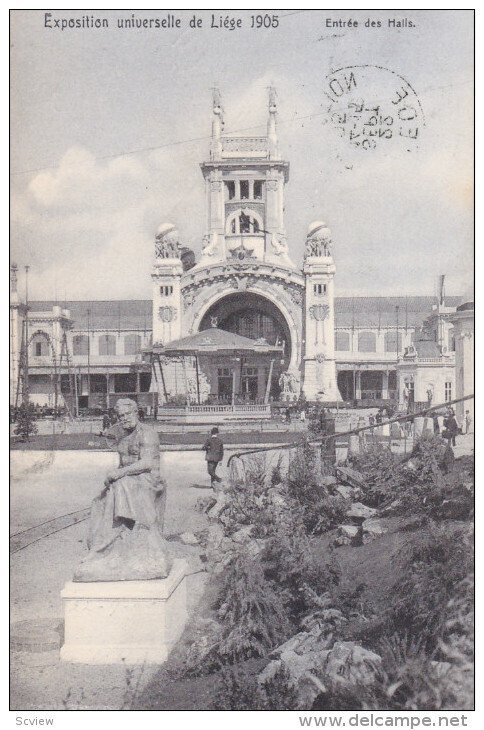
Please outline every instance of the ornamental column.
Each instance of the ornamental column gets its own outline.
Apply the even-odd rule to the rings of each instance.
[[[304,268],[306,294],[305,299],[305,341],[303,361],[303,384],[302,389],[307,399],[325,402],[342,401],[337,385],[336,376],[334,330],[334,276],[336,270],[332,255],[331,231],[323,221],[316,221],[309,226],[305,247]]]
[[[183,269],[180,257],[179,235],[177,230],[173,224],[167,223],[159,227],[155,241],[155,258],[152,272],[153,288],[153,343],[159,343],[166,344],[181,337],[181,278]]]

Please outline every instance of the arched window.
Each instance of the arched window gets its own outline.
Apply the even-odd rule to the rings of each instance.
[[[375,333],[371,332],[359,332],[358,335],[358,351],[363,352],[376,352],[376,337]]]
[[[89,341],[87,335],[75,335],[73,338],[73,356],[87,356],[89,349]]]
[[[338,351],[350,351],[350,336],[348,332],[340,331],[335,331],[335,349]]]
[[[129,334],[124,337],[124,355],[133,355],[138,354],[141,350],[141,336],[137,334]]]
[[[249,209],[240,209],[236,211],[233,211],[227,219],[226,228],[227,235],[252,235],[260,233],[263,229],[263,222],[260,215]]]
[[[397,331],[387,331],[384,336],[385,350],[387,352],[398,352],[402,352],[402,338],[401,333],[398,333],[398,344],[397,341]]]
[[[41,357],[48,356],[50,352],[49,340],[47,334],[42,332],[37,332],[33,337],[31,343],[31,352],[34,357]]]
[[[107,334],[99,336],[99,355],[116,355],[116,339],[114,335],[108,335]]]

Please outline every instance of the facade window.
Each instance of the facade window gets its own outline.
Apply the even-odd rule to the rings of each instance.
[[[60,381],[61,392],[64,394],[68,394],[71,393],[71,378],[69,374],[61,374]]]
[[[140,392],[148,392],[150,391],[151,379],[151,373],[140,373]]]
[[[227,232],[233,235],[245,235],[258,234],[262,229],[262,219],[256,214],[251,211],[247,213],[240,211],[236,211],[228,218],[227,225]]]
[[[124,355],[135,355],[139,353],[141,349],[141,336],[137,334],[129,334],[124,337]]]
[[[259,180],[255,180],[257,181],[254,181],[254,189],[253,187],[254,192],[253,195],[254,199],[259,200],[257,199],[262,199],[263,187],[263,181]]]
[[[363,352],[376,352],[376,337],[375,333],[371,332],[359,332],[358,335],[358,351]]]
[[[90,374],[90,393],[107,393],[107,376],[100,374]]]
[[[350,336],[348,332],[343,332],[335,331],[335,349],[338,351],[350,351]]]
[[[164,286],[160,286],[160,295],[163,296],[169,296],[173,294],[173,286],[171,285],[162,285]]]
[[[137,378],[135,373],[124,373],[120,374],[114,374],[114,393],[135,393],[136,391]]]
[[[452,383],[448,381],[446,382],[445,383],[445,402],[448,402],[452,400]]]
[[[49,344],[47,336],[41,335],[35,335],[32,341],[32,352],[34,357],[43,357],[49,355]]]
[[[116,339],[114,335],[101,335],[99,338],[99,355],[116,355]]]
[[[387,352],[402,352],[402,337],[400,333],[398,333],[398,342],[397,339],[397,332],[387,331],[384,336],[385,350]]]
[[[317,283],[313,285],[313,291],[316,296],[318,296],[325,295],[327,291],[327,284]]]
[[[235,196],[235,182],[233,181],[225,181],[225,188],[227,192],[228,198],[230,200],[232,200]]]
[[[251,221],[250,216],[245,214],[246,213],[241,213],[239,220],[239,229],[241,234],[247,234],[251,233]]]
[[[240,183],[240,199],[249,199],[249,181],[247,180],[241,180]]]
[[[87,335],[75,335],[73,338],[73,356],[87,356],[89,353],[89,340]]]

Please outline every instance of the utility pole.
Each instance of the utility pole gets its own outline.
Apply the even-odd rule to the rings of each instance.
[[[29,321],[29,301],[28,278],[28,274],[30,266],[26,264],[25,269],[25,316],[24,320],[25,348],[25,353],[23,393],[23,403],[27,409],[29,405],[29,353],[28,349],[29,341],[29,329],[28,325]]]
[[[396,316],[396,357],[398,363],[399,355],[399,306],[397,305],[395,306]]]
[[[90,310],[88,307],[87,312],[87,334],[88,338],[87,361],[87,377],[88,405],[89,409],[89,400],[91,392],[90,385]]]

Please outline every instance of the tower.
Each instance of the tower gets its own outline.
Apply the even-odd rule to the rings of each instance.
[[[323,221],[315,221],[309,226],[306,240],[303,272],[305,277],[305,344],[303,368],[304,376],[303,390],[307,399],[327,402],[341,400],[336,379],[334,333],[334,277],[336,270],[332,254],[331,231]]]
[[[17,274],[18,268],[16,264],[12,263],[10,267],[10,344],[9,348],[10,366],[10,405],[15,404],[16,398],[19,370],[22,330],[22,319],[20,316],[20,310],[21,304],[19,298],[17,287]]]
[[[183,271],[178,231],[172,223],[164,223],[159,228],[155,240],[155,258],[152,272],[153,290],[153,343],[165,343],[181,337],[181,289],[180,282]]]
[[[289,164],[281,159],[278,149],[276,122],[277,113],[276,92],[270,87],[268,106],[267,136],[237,136],[224,134],[224,113],[219,91],[213,90],[212,135],[209,159],[201,164],[206,188],[206,229],[200,267],[227,260],[257,259],[262,261],[293,267],[288,254],[284,221],[284,190],[289,174]]]

